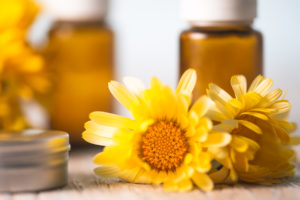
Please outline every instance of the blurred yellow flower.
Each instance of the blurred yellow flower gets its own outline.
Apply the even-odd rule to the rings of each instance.
[[[212,155],[208,150],[209,147],[215,149],[226,146],[232,139],[228,133],[216,131],[211,131],[212,123],[208,118],[203,117],[210,105],[208,97],[204,96],[198,99],[190,109],[190,104],[192,97],[192,91],[195,85],[196,79],[196,72],[193,70],[188,70],[183,75],[179,83],[175,92],[168,86],[164,85],[156,78],[151,78],[150,88],[148,89],[138,80],[134,78],[125,78],[124,81],[127,88],[118,82],[114,81],[109,83],[109,88],[113,96],[131,112],[134,119],[103,112],[94,112],[90,114],[90,121],[85,124],[86,131],[82,135],[85,140],[91,143],[105,146],[104,151],[100,153],[94,158],[94,162],[101,166],[95,169],[96,174],[103,177],[117,177],[130,182],[142,183],[163,184],[166,189],[176,191],[186,191],[192,189],[194,185],[206,191],[213,189],[213,183],[207,174],[211,167]]]
[[[0,0],[0,80],[0,107],[2,108],[0,112],[0,129],[21,129],[28,126],[21,109],[21,99],[33,99],[36,95],[45,91],[49,84],[45,76],[43,65],[43,59],[26,43],[27,31],[38,12],[38,8],[35,3],[29,0]]]
[[[34,2],[30,0],[0,0],[0,30],[15,29],[19,32],[19,31],[23,31],[22,34],[26,34],[26,32],[30,25],[31,25],[35,18],[38,13],[39,9],[35,2]]]
[[[246,77],[239,75],[231,77],[231,83],[235,97],[230,96],[226,91],[214,84],[210,84],[207,92],[209,97],[213,100],[214,104],[208,112],[207,116],[218,123],[213,129],[219,131],[227,131],[231,133],[232,137],[231,143],[225,148],[216,150],[216,159],[223,165],[222,169],[211,175],[216,182],[221,182],[230,179],[234,181],[238,179],[249,182],[266,183],[270,183],[280,181],[277,179],[293,175],[294,171],[294,166],[291,162],[295,157],[295,153],[289,146],[291,141],[290,132],[294,130],[293,124],[287,121],[291,106],[287,99],[285,100],[280,89],[271,90],[273,83],[271,79],[263,77],[259,74],[247,90],[247,86]]]

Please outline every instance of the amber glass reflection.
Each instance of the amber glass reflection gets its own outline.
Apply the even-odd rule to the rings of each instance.
[[[49,106],[51,121],[51,128],[67,131],[70,135],[71,144],[75,145],[84,143],[81,138],[81,134],[84,129],[83,125],[88,120],[88,116],[90,112],[98,110],[105,111],[111,111],[111,107],[112,99],[107,87],[108,82],[113,78],[113,33],[105,24],[97,22],[90,23],[66,22],[58,22],[50,33],[48,46],[45,50],[45,55],[48,67],[52,74],[53,84],[53,90],[49,98]]]
[[[180,69],[181,75],[187,68],[193,68],[197,70],[198,80],[194,91],[195,97],[206,93],[206,89],[209,83],[213,82],[220,86],[227,91],[232,94],[232,90],[230,86],[230,76],[237,74],[242,74],[246,76],[248,82],[253,80],[257,75],[262,73],[262,34],[248,27],[200,27],[198,28],[193,28],[182,33],[180,37]]]

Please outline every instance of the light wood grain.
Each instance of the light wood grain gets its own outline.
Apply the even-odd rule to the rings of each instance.
[[[98,150],[92,149],[76,151],[71,153],[71,157],[69,165],[69,184],[63,188],[49,191],[45,191],[37,193],[22,193],[8,194],[0,193],[0,200],[66,200],[110,200],[114,199],[121,200],[121,199],[132,200],[142,199],[149,200],[197,200],[206,200],[204,199],[214,200],[277,200],[281,199],[286,200],[300,200],[300,176],[297,176],[279,185],[269,186],[260,186],[248,184],[240,184],[232,186],[218,185],[214,191],[206,193],[196,190],[186,193],[173,193],[164,191],[160,186],[156,186],[126,183],[116,180],[107,180],[96,177],[93,173],[94,164],[91,161]],[[28,180],[28,184],[30,184],[30,180]]]

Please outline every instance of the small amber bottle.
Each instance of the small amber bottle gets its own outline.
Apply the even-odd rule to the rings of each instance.
[[[79,145],[85,143],[81,138],[81,134],[84,129],[84,123],[88,120],[89,113],[93,111],[111,111],[112,105],[112,99],[107,87],[108,82],[113,79],[113,32],[106,24],[104,19],[106,8],[106,2],[103,0],[49,0],[47,9],[56,16],[56,21],[51,29],[49,33],[49,40],[44,52],[48,69],[51,75],[53,89],[49,97],[49,108],[51,128],[66,131],[70,134],[70,140],[72,145]]]
[[[195,97],[206,93],[206,89],[209,83],[213,82],[232,94],[233,92],[230,86],[230,78],[232,75],[239,74],[245,75],[248,81],[252,81],[257,75],[262,73],[262,52],[262,34],[252,28],[252,24],[253,20],[256,16],[256,0],[182,0],[182,13],[184,18],[188,20],[191,28],[181,33],[180,38],[180,71],[181,75],[187,68],[192,68],[196,69],[198,77],[195,92]]]

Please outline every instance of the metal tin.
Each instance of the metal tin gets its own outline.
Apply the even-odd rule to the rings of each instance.
[[[12,131],[0,131],[0,192],[15,192],[34,191],[38,191],[56,188],[63,186],[67,183],[67,165],[69,157],[69,152],[70,148],[69,141],[69,137],[67,133],[58,131],[28,130],[16,132]]]

